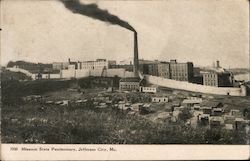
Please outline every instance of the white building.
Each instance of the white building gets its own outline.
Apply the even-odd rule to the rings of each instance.
[[[107,69],[109,68],[109,64],[113,64],[116,62],[112,61],[109,61],[105,59],[96,59],[96,61],[88,61],[78,62],[77,65],[78,66],[77,69],[101,69],[105,68]]]
[[[188,97],[188,98],[183,100],[182,104],[192,107],[192,106],[202,103],[202,98],[196,97]]]
[[[163,103],[168,102],[168,97],[163,97],[165,96],[159,97],[161,96],[154,96],[156,97],[152,97],[152,102],[157,103]]]
[[[141,92],[150,93],[157,93],[157,87],[145,87],[141,86],[140,89]]]

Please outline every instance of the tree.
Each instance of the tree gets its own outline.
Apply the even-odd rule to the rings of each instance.
[[[180,120],[181,120],[185,122],[192,117],[192,113],[191,115],[190,110],[191,109],[185,108],[183,110],[179,115]]]

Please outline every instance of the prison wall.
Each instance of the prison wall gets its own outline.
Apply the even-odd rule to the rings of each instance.
[[[134,77],[134,72],[125,71],[125,73],[124,77]]]
[[[125,75],[125,69],[121,68],[117,68],[119,69],[107,69],[107,77],[113,77],[117,76],[120,77],[124,77]]]
[[[165,87],[177,89],[181,90],[185,90],[195,92],[206,93],[219,95],[223,95],[240,96],[246,96],[246,90],[244,86],[240,87],[242,88],[223,87],[215,87],[202,85],[186,82],[182,81],[178,81],[170,79],[163,78],[149,75],[146,75],[145,78],[148,83],[154,84]]]

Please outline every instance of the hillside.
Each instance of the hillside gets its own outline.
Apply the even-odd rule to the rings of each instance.
[[[50,72],[54,71],[52,69],[52,64],[35,63],[34,63],[23,61],[14,61],[16,62],[10,61],[7,65],[7,67],[11,68],[10,67],[18,66],[20,68],[27,70],[32,73],[46,72]]]

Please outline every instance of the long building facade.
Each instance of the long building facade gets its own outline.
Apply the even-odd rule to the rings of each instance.
[[[163,77],[163,78],[172,79],[180,81],[186,81],[190,82],[192,79],[194,74],[193,71],[193,63],[189,62],[183,63],[179,63],[175,60],[171,60],[170,62],[161,62],[157,61],[154,63],[149,64],[145,64],[144,72],[142,73],[147,74],[154,76]]]
[[[115,63],[113,62],[109,62],[108,60],[104,59],[96,59],[96,61],[89,61],[77,62],[77,69],[100,69],[107,68],[105,69],[109,68],[109,63]]]

